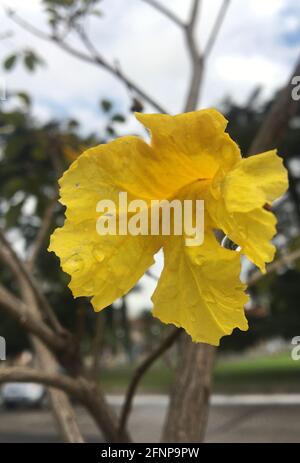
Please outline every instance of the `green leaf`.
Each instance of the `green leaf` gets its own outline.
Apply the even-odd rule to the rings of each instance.
[[[112,106],[112,105],[111,101],[107,100],[108,99],[103,99],[101,102],[101,106],[103,111],[105,112],[109,112],[111,110]]]
[[[111,136],[115,136],[116,134],[116,133],[113,127],[109,126],[106,127],[106,132]]]
[[[10,70],[12,70],[16,63],[17,59],[17,54],[14,54],[9,56],[4,60],[3,64],[4,68],[9,71]]]
[[[30,51],[26,51],[24,55],[24,64],[29,71],[32,72],[36,69],[36,66],[40,64],[40,65],[43,64],[43,60],[34,53],[35,52]]]
[[[125,118],[122,114],[116,114],[110,119],[115,122],[119,122],[124,123],[126,119]]]
[[[68,122],[67,127],[68,125],[68,128],[72,130],[73,129],[75,129],[79,127],[79,123],[78,121],[74,119],[70,119]]]
[[[24,64],[29,71],[34,71],[35,67],[35,59],[33,54],[31,53],[29,53],[24,56]]]
[[[31,102],[31,98],[27,93],[23,92],[18,92],[17,95],[27,106],[30,106]]]

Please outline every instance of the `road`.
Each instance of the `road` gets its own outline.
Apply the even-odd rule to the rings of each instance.
[[[300,442],[299,424],[300,420],[300,395],[275,395],[271,396],[215,396],[213,397],[206,442]],[[16,410],[10,411],[0,410],[0,442],[60,442],[51,413],[47,410]],[[168,399],[164,396],[137,396],[129,427],[135,442],[158,442]],[[82,408],[76,407],[80,426],[88,442],[101,442],[97,429],[91,419]],[[121,398],[116,396],[109,399],[115,408],[119,409]]]

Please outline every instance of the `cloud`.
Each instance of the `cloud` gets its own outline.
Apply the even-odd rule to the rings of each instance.
[[[295,51],[282,37],[286,28],[291,27],[294,9],[292,1],[276,0],[267,3],[256,0],[247,3],[233,0],[214,50],[208,62],[205,82],[202,92],[202,106],[217,104],[227,94],[240,100],[245,99],[256,84],[264,84],[270,93],[285,80],[295,56]],[[90,21],[88,25],[89,32],[95,44],[105,57],[112,62],[117,59],[122,69],[174,114],[182,109],[189,80],[190,66],[182,32],[166,18],[140,0],[104,0],[101,4],[105,18]],[[53,116],[65,116],[66,112],[74,117],[80,116],[85,127],[98,129],[101,114],[97,112],[97,103],[100,98],[111,97],[125,109],[129,106],[128,91],[119,82],[105,71],[92,65],[85,64],[57,49],[55,45],[40,41],[3,18],[8,29],[14,29],[15,37],[0,49],[0,57],[7,55],[7,47],[19,47],[25,44],[35,48],[47,60],[47,67],[38,71],[34,76],[19,68],[9,76],[8,85],[28,90],[35,97],[37,108],[49,104],[49,110]],[[212,2],[204,1],[198,28],[199,44],[203,49],[222,1],[216,0]],[[9,5],[38,27],[45,28],[39,0],[28,2],[19,0],[10,0]],[[164,4],[185,19],[189,13],[188,2],[164,0]],[[79,44],[73,37],[73,41],[79,48]],[[284,11],[286,20],[282,21]],[[288,4],[293,10],[286,9]]]

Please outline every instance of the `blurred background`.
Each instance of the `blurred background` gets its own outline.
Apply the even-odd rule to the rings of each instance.
[[[179,113],[183,109],[189,84],[190,66],[186,43],[177,23],[148,2],[140,0],[30,0],[1,0],[0,71],[1,96],[0,107],[0,226],[21,261],[35,260],[30,270],[54,310],[59,323],[74,335],[84,366],[94,378],[101,378],[103,388],[113,406],[118,407],[137,365],[157,346],[168,329],[151,315],[151,297],[163,264],[162,255],[156,255],[156,263],[129,294],[99,314],[95,314],[87,299],[74,299],[67,286],[68,276],[63,273],[54,254],[47,252],[50,233],[64,222],[64,208],[57,203],[57,179],[85,148],[128,134],[147,135],[132,115],[134,111]],[[260,276],[250,262],[244,260],[242,278],[249,283],[251,302],[246,309],[250,327],[248,332],[237,331],[222,340],[215,363],[207,441],[244,442],[273,441],[299,441],[298,425],[300,417],[300,362],[294,350],[300,330],[300,103],[290,118],[277,146],[289,173],[290,191],[273,206],[278,219],[278,234],[274,241],[277,247],[276,263],[265,276]],[[246,156],[258,131],[282,88],[289,82],[298,59],[300,48],[300,5],[291,0],[275,0],[271,2],[231,0],[217,35],[206,62],[197,107],[217,107],[229,120],[228,131]],[[59,437],[50,415],[48,402],[44,387],[10,383],[2,387],[2,406],[0,414],[0,441],[58,441]],[[138,441],[157,441],[179,352],[175,345],[158,359],[141,379],[130,425]],[[6,361],[0,365],[34,365],[35,357],[27,331],[5,310],[0,310],[0,335],[6,339]],[[200,48],[208,43],[223,2],[203,0],[195,37]],[[160,4],[182,21],[189,20],[190,2],[180,0],[161,0]],[[15,277],[7,266],[0,264],[0,282],[14,294],[18,294]],[[98,440],[94,425],[84,413],[78,412],[89,440]]]

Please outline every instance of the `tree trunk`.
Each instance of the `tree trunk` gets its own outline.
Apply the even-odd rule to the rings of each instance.
[[[292,91],[295,86],[292,82],[292,77],[300,75],[300,58],[296,64],[284,88],[279,93],[276,99],[272,105],[252,143],[249,150],[249,154],[255,154],[278,147],[284,136],[288,127],[289,122],[296,114],[299,109],[299,100],[292,99]]]
[[[211,380],[214,359],[216,348],[207,344],[197,344],[193,343],[188,335],[184,334],[180,341],[180,357],[172,389],[169,408],[164,428],[162,442],[175,443],[202,442],[204,438],[208,417]]]
[[[67,395],[63,392],[49,387],[49,393],[52,409],[58,425],[61,434],[65,442],[74,443],[80,443],[84,442],[83,438],[79,429],[75,412]],[[52,352],[40,340],[34,336],[30,335],[31,342],[34,348],[39,368],[48,372],[59,372],[60,366]],[[28,307],[28,308],[37,319],[41,319],[41,314],[37,305],[35,296],[25,282],[22,286],[22,293]]]

